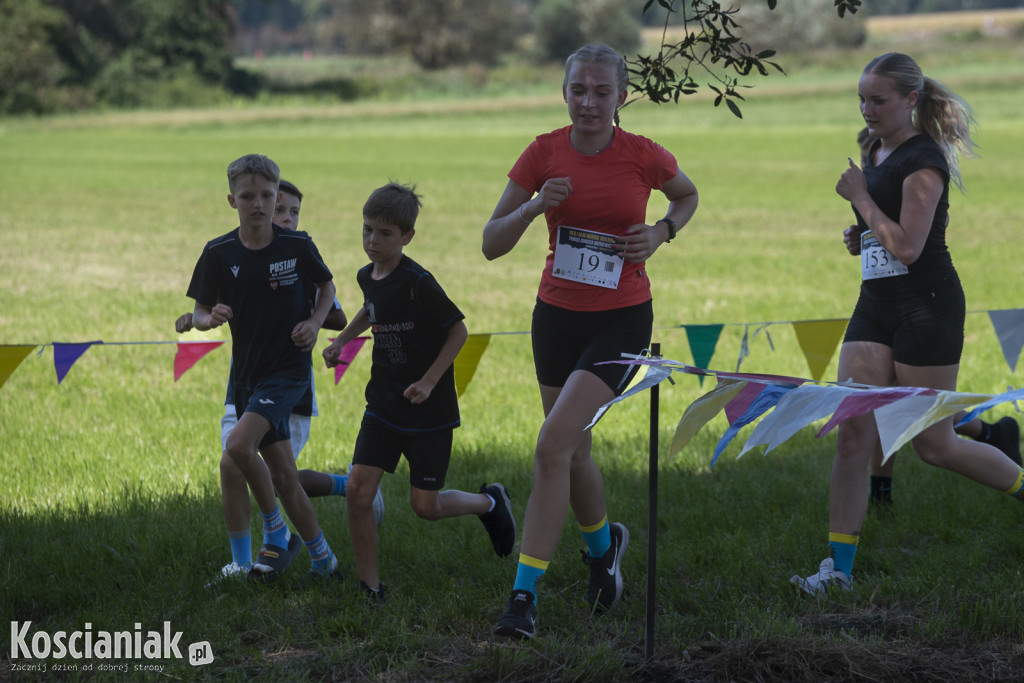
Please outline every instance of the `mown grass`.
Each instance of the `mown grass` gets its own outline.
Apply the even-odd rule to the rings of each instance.
[[[534,135],[566,123],[555,82],[547,99],[381,104],[0,121],[0,235],[0,344],[102,340],[56,385],[50,349],[29,356],[0,391],[0,611],[0,643],[9,643],[9,622],[31,620],[39,630],[156,628],[167,619],[187,642],[209,640],[217,660],[206,668],[162,660],[167,677],[227,679],[688,680],[1012,680],[1024,666],[1023,511],[1016,501],[919,463],[909,451],[898,455],[894,508],[867,518],[854,593],[819,601],[798,599],[786,583],[792,573],[809,573],[825,553],[828,478],[835,435],[818,440],[808,430],[764,458],[755,452],[735,461],[736,443],[712,470],[707,465],[725,421],[715,419],[677,458],[661,463],[656,656],[644,659],[648,405],[645,396],[617,405],[596,429],[594,450],[607,482],[610,514],[630,527],[634,538],[624,566],[629,585],[626,602],[606,619],[590,619],[581,600],[585,580],[572,518],[543,585],[539,638],[524,646],[489,637],[514,577],[514,558],[497,560],[475,519],[421,522],[408,509],[406,469],[383,482],[388,511],[381,541],[381,573],[393,596],[385,609],[370,609],[349,590],[295,592],[305,558],[284,584],[269,590],[240,585],[203,588],[227,558],[217,479],[219,424],[229,349],[222,347],[173,384],[171,344],[116,345],[109,342],[174,341],[173,320],[191,304],[183,295],[201,245],[234,225],[223,174],[228,161],[246,152],[267,152],[306,193],[302,219],[334,271],[342,304],[352,312],[360,301],[353,274],[366,260],[359,247],[360,207],[369,191],[390,178],[417,183],[426,203],[409,254],[429,266],[466,313],[471,333],[497,332],[466,395],[448,485],[474,491],[482,481],[505,481],[520,520],[530,488],[532,448],[541,417],[526,334],[545,241],[532,231],[513,254],[490,264],[479,255],[480,235],[515,157]],[[851,212],[832,190],[859,128],[854,85],[864,53],[853,53],[839,70],[790,74],[793,80],[752,91],[741,121],[701,100],[664,108],[633,104],[623,112],[624,126],[668,146],[701,190],[701,206],[692,224],[651,262],[659,340],[666,356],[691,363],[683,323],[727,323],[712,368],[734,370],[745,323],[846,317],[856,295],[857,267],[839,241]],[[1019,49],[1006,45],[1003,65],[936,53],[933,74],[961,91],[975,106],[983,157],[963,164],[969,194],[954,196],[950,238],[971,311],[960,389],[993,393],[1021,380],[1008,369],[983,310],[1020,307],[1019,187],[1024,138],[1016,92],[998,81],[1019,79]],[[344,471],[358,424],[369,357],[364,354],[336,387],[325,369],[318,373],[319,416],[301,465]],[[791,327],[776,323],[754,340],[743,370],[807,376]],[[710,386],[685,376],[661,391],[662,453],[684,408]],[[314,502],[346,574],[354,576],[341,500]],[[653,220],[665,208],[656,198],[648,212]],[[19,677],[4,660],[0,677]],[[187,339],[226,338],[222,330]]]

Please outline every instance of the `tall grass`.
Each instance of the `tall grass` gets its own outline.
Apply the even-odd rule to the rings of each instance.
[[[489,264],[480,253],[480,234],[517,155],[533,136],[567,122],[555,83],[547,101],[336,108],[167,114],[0,122],[0,273],[0,344],[100,340],[57,386],[49,348],[28,357],[0,390],[0,642],[8,643],[9,622],[30,620],[41,630],[155,628],[168,619],[186,642],[209,640],[218,659],[204,669],[167,659],[165,674],[177,677],[355,678],[472,680],[672,678],[805,680],[875,675],[878,661],[934,679],[947,670],[964,677],[1011,676],[1023,666],[1022,507],[1013,501],[900,453],[893,511],[868,517],[853,593],[818,602],[796,598],[786,582],[792,573],[809,573],[825,553],[828,475],[835,438],[801,434],[765,458],[753,453],[735,461],[736,444],[713,470],[708,460],[724,424],[719,417],[660,472],[657,657],[643,661],[648,415],[644,397],[615,406],[595,430],[594,452],[606,479],[610,514],[634,533],[624,569],[630,587],[623,607],[600,621],[586,615],[576,527],[571,517],[542,589],[540,638],[522,647],[489,639],[514,575],[514,558],[497,560],[475,519],[423,523],[408,509],[405,466],[382,484],[389,511],[381,538],[381,574],[394,596],[384,609],[370,609],[350,589],[292,592],[302,566],[282,586],[268,590],[241,585],[203,588],[228,557],[218,489],[219,424],[228,357],[224,346],[172,383],[172,344],[116,345],[109,342],[176,341],[172,321],[192,304],[183,294],[204,241],[233,228],[236,217],[226,202],[225,165],[245,152],[269,153],[306,195],[302,221],[333,270],[342,305],[352,313],[360,300],[353,273],[366,261],[359,242],[361,207],[369,191],[390,179],[417,184],[426,201],[409,254],[429,267],[464,311],[471,333],[503,332],[494,337],[465,396],[448,485],[468,491],[494,479],[507,483],[520,520],[529,493],[533,446],[541,416],[526,333],[546,240],[533,229],[510,256]],[[658,341],[667,357],[691,362],[682,323],[727,323],[712,368],[734,369],[745,324],[848,316],[856,294],[858,268],[840,244],[851,211],[833,190],[859,127],[854,87],[862,55],[852,55],[848,67],[793,90],[753,90],[740,121],[702,101],[660,108],[637,103],[623,111],[623,126],[665,144],[701,189],[701,205],[693,222],[651,261]],[[998,65],[976,80],[969,65],[948,62],[933,75],[962,91],[977,110],[983,157],[963,164],[968,195],[952,197],[951,245],[971,309],[960,388],[993,393],[1021,380],[1005,362],[983,310],[1021,306],[1020,165],[1024,144],[1016,91],[995,85]],[[348,465],[369,364],[366,350],[336,387],[325,369],[317,372],[320,414],[300,464],[338,472]],[[743,370],[807,376],[791,327],[780,323],[754,339]],[[661,443],[668,443],[681,411],[706,388],[684,377],[662,391]],[[346,574],[354,575],[341,499],[314,501]],[[653,221],[665,208],[656,196],[648,211]],[[226,339],[224,329],[186,339]]]

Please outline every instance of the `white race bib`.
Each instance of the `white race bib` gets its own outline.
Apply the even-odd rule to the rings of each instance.
[[[871,231],[866,231],[861,234],[862,280],[870,280],[908,274],[908,268],[903,264],[889,251],[881,244]]]
[[[567,226],[559,226],[557,233],[552,274],[556,277],[610,289],[616,289],[619,281],[624,260],[620,253],[614,248],[617,238],[611,235]]]

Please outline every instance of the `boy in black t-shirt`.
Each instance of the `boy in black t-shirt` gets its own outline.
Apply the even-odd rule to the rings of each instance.
[[[299,483],[290,441],[289,417],[310,387],[311,352],[324,321],[333,305],[335,292],[331,274],[307,233],[287,230],[271,223],[279,193],[280,169],[271,159],[260,155],[246,155],[228,165],[229,204],[238,211],[239,227],[207,243],[197,264],[187,294],[196,301],[191,323],[196,329],[207,330],[229,322],[232,338],[231,378],[238,421],[223,444],[226,453],[244,476],[263,516],[263,545],[250,573],[250,579],[274,580],[293,562],[301,544],[284,523],[274,491],[312,556],[311,575],[337,577],[337,560],[325,540],[313,508]],[[315,303],[311,313],[311,292],[315,290]]]
[[[452,364],[468,335],[462,314],[429,272],[402,253],[412,238],[421,200],[412,188],[392,183],[373,191],[363,208],[362,247],[372,262],[358,271],[357,278],[365,303],[338,337],[322,352],[328,368],[337,365],[341,347],[368,329],[373,329],[372,373],[365,392],[367,404],[358,435],[347,490],[350,535],[362,590],[374,601],[384,601],[384,586],[379,581],[377,563],[377,532],[371,509],[372,500],[384,472],[394,473],[402,454],[409,462],[412,508],[419,517],[430,520],[474,514],[480,516],[498,556],[509,556],[516,541],[516,527],[506,489],[500,482],[482,486],[479,494],[442,489],[450,460],[454,428],[461,425]]]

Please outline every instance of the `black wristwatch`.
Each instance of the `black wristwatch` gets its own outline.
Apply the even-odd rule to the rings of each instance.
[[[668,228],[668,238],[665,242],[671,242],[676,235],[677,231],[676,225],[674,221],[667,217],[658,220],[655,224],[662,222],[666,224]]]

